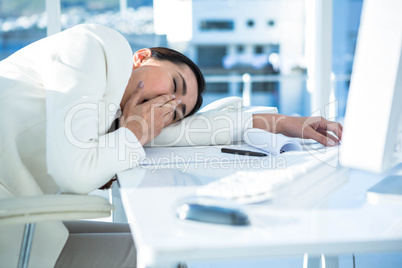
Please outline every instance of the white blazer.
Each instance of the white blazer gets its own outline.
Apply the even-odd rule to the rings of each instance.
[[[67,192],[85,194],[101,186],[113,177],[115,173],[135,165],[145,154],[142,147],[132,132],[125,128],[121,128],[112,133],[106,134],[114,118],[132,71],[132,51],[127,41],[118,32],[99,25],[80,25],[38,41],[20,50],[0,63],[0,198],[48,194],[53,194],[60,190]],[[30,267],[53,267],[68,237],[68,232],[61,222],[39,223],[36,228],[30,263]],[[15,267],[18,259],[23,226],[0,227],[0,263],[6,267]]]

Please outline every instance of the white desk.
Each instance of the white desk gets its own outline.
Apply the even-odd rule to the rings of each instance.
[[[211,165],[202,165],[202,161],[198,162],[193,159],[184,173],[179,165],[170,168],[161,161],[158,169],[151,165],[142,169],[134,169],[123,172],[118,175],[123,204],[132,230],[138,254],[138,267],[176,267],[181,261],[243,258],[269,256],[278,256],[308,253],[314,255],[337,255],[347,253],[393,251],[402,251],[402,204],[390,204],[370,205],[365,200],[365,191],[383,178],[383,177],[356,171],[350,171],[350,176],[346,177],[344,172],[335,172],[333,177],[338,177],[339,184],[334,184],[330,175],[320,179],[322,186],[316,190],[321,193],[326,186],[325,198],[318,192],[315,205],[300,207],[299,200],[291,200],[287,203],[251,205],[244,207],[251,219],[252,225],[248,227],[236,227],[179,220],[175,212],[179,200],[194,194],[199,185],[244,167],[234,166],[235,161],[229,161],[227,170],[218,169]],[[176,155],[186,157],[203,152],[207,155],[218,148],[195,149],[191,148],[166,148],[165,155],[170,155],[170,159]],[[150,150],[148,156],[157,158],[161,157],[159,148],[158,152]],[[401,164],[396,171],[402,172]],[[211,163],[215,160],[210,158]]]

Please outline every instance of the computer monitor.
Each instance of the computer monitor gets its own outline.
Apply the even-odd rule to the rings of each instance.
[[[359,30],[349,93],[344,123],[344,130],[340,155],[340,163],[345,166],[367,171],[382,173],[402,160],[401,153],[402,105],[402,0],[364,0]]]

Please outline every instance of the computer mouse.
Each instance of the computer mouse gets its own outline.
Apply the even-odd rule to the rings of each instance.
[[[208,223],[229,225],[238,226],[245,226],[250,225],[250,221],[248,215],[241,209],[240,205],[232,201],[224,199],[211,197],[193,197],[181,201],[177,208],[177,216],[179,219],[196,221]]]

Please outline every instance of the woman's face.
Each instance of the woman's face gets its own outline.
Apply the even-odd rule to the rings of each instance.
[[[161,61],[151,58],[151,51],[148,49],[143,49],[138,51],[134,55],[134,62],[132,74],[121,102],[121,107],[123,107],[128,100],[140,81],[144,81],[144,91],[143,95],[139,101],[140,104],[164,94],[175,95],[175,98],[182,100],[175,111],[173,122],[176,122],[188,114],[194,107],[196,103],[198,94],[197,81],[195,76],[191,69],[185,64],[176,64],[169,61]]]

